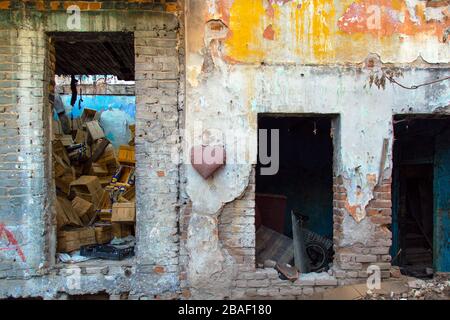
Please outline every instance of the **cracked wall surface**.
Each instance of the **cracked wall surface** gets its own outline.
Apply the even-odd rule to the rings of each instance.
[[[391,222],[390,180],[392,167],[393,115],[403,113],[449,113],[449,81],[411,90],[406,90],[390,83],[386,74],[396,75],[400,82],[411,85],[423,83],[448,76],[450,52],[444,35],[449,25],[447,2],[432,6],[425,1],[259,1],[221,0],[187,1],[187,89],[186,132],[190,139],[185,144],[185,150],[192,145],[211,143],[203,137],[204,132],[214,131],[220,136],[228,154],[236,155],[234,163],[227,165],[206,181],[188,166],[186,173],[188,195],[192,203],[191,221],[194,216],[197,224],[204,218],[215,244],[217,229],[212,224],[219,216],[219,238],[223,239],[221,244],[202,248],[202,255],[193,255],[197,247],[187,246],[191,252],[187,264],[196,266],[195,271],[187,271],[187,282],[195,287],[199,278],[218,277],[218,269],[209,270],[204,250],[210,250],[216,261],[225,261],[223,257],[230,253],[239,271],[233,279],[223,270],[221,278],[232,280],[218,297],[227,297],[231,288],[237,289],[236,296],[245,297],[281,295],[281,288],[266,292],[272,281],[261,275],[261,281],[245,274],[257,272],[253,263],[242,264],[243,257],[254,254],[254,224],[241,225],[229,215],[245,214],[239,206],[241,196],[251,180],[252,166],[256,164],[257,119],[258,113],[289,114],[332,114],[338,116],[334,123],[333,135],[335,147],[334,166],[334,244],[336,254],[331,285],[367,279],[367,266],[374,263],[381,267],[383,277],[389,276],[391,235],[388,227]],[[225,244],[239,239],[240,233],[253,236],[252,241],[231,246]],[[187,243],[209,239],[187,232]],[[303,292],[294,286],[289,288],[285,294],[299,297]],[[220,230],[234,230],[238,232],[234,237],[225,231],[229,238],[220,235]],[[222,218],[227,220],[227,228],[220,227]],[[247,208],[254,208],[254,200],[250,200]],[[203,292],[207,297],[211,292],[206,288]]]

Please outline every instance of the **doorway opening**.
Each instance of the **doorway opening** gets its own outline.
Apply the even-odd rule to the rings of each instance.
[[[431,277],[435,271],[448,271],[449,250],[448,243],[449,223],[450,167],[450,117],[443,117],[420,115],[413,116],[395,116],[394,121],[394,132],[395,136],[394,151],[393,190],[393,244],[392,249],[393,263],[401,268],[402,273],[417,277]]]
[[[333,116],[310,116],[260,115],[258,119],[259,137],[259,153],[256,174],[256,206],[255,210],[256,220],[256,261],[258,265],[276,264],[277,268],[282,274],[294,273],[320,272],[328,270],[333,260],[333,135]],[[273,158],[279,154],[279,168],[275,174],[264,175],[261,170],[266,166],[261,161],[261,143],[267,143],[268,154]],[[268,139],[262,139],[261,132],[267,130]],[[279,139],[271,140],[271,136],[279,132]],[[279,151],[274,144],[278,143]]]
[[[134,255],[136,210],[135,205],[135,116],[136,112],[134,78],[134,34],[125,32],[103,33],[62,32],[50,34],[49,67],[50,86],[49,91],[49,100],[53,111],[51,131],[53,174],[56,191],[55,207],[57,226],[56,245],[57,263],[78,263],[88,260],[120,260],[129,259]]]

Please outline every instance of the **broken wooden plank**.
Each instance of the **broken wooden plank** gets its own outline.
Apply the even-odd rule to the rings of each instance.
[[[256,233],[256,257],[257,263],[263,264],[267,260],[273,260],[279,263],[291,263],[294,258],[293,245],[293,241],[288,237],[264,226],[261,226]]]
[[[299,277],[300,274],[299,273],[296,267],[293,267],[287,264],[279,263],[276,266],[276,270],[278,271],[290,281],[292,282],[296,281]]]
[[[95,149],[93,154],[91,158],[86,162],[83,168],[83,175],[88,175],[91,169],[92,163],[97,162],[102,155],[109,144],[110,143],[109,140],[105,139],[102,139],[100,143],[96,149]]]

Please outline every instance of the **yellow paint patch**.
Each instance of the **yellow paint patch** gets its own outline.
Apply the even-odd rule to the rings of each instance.
[[[309,32],[311,38],[310,45],[312,46],[314,55],[318,62],[324,62],[334,56],[334,40],[333,36],[335,32],[335,12],[334,5],[332,0],[316,0],[312,1],[312,9],[308,11],[312,13],[311,20],[311,26]]]
[[[225,12],[223,16],[229,19],[229,36],[225,43],[225,60],[245,63],[278,62],[311,63],[325,64],[339,62],[360,62],[371,52],[378,52],[386,62],[398,59],[399,51],[403,50],[403,60],[412,61],[422,51],[429,52],[432,60],[445,58],[443,34],[450,26],[450,18],[439,21],[427,21],[425,15],[425,1],[417,3],[412,17],[404,0],[305,0],[301,1],[289,0],[278,1],[248,0],[221,0],[222,8]],[[436,45],[435,54],[427,48],[432,44]],[[230,4],[228,12],[226,5]],[[448,12],[442,9],[444,15]]]
[[[296,7],[292,11],[293,13],[292,18],[295,22],[294,26],[295,38],[296,40],[295,45],[295,54],[300,55],[302,51],[300,47],[301,42],[301,38],[304,33],[304,29],[303,16],[305,8],[303,5],[300,9],[295,3],[291,4]]]
[[[308,54],[316,61],[321,62],[335,55],[333,42],[336,29],[336,13],[333,0],[306,0],[300,5],[296,0],[282,4],[274,3],[269,11],[264,6],[264,1],[258,0],[235,0],[230,10],[230,25],[231,35],[226,43],[227,54],[238,61],[250,63],[255,62],[260,62],[266,59],[273,60],[279,50],[283,49],[283,52],[290,52],[294,55]],[[265,30],[271,24],[277,39],[272,45],[267,45],[264,40]]]
[[[230,18],[229,26],[231,30],[231,34],[226,43],[227,54],[238,61],[247,62],[259,62],[264,56],[264,51],[261,45],[263,33],[265,29],[262,22],[265,12],[262,0],[235,0],[230,10]]]

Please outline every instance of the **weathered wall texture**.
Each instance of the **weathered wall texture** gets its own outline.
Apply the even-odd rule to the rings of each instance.
[[[0,71],[0,252],[0,296],[35,296],[54,297],[60,292],[80,294],[105,290],[113,295],[128,291],[133,296],[157,297],[177,294],[179,290],[177,214],[179,172],[178,163],[171,160],[171,151],[179,145],[179,106],[183,104],[183,72],[184,56],[183,21],[177,1],[138,1],[134,2],[120,1],[79,2],[75,1],[0,1]],[[66,22],[68,17],[65,9],[72,4],[78,4],[81,9],[81,32],[124,31],[135,32],[136,120],[137,193],[141,195],[137,200],[137,253],[132,266],[112,266],[105,270],[81,269],[82,282],[79,288],[71,287],[64,271],[60,272],[54,266],[55,246],[55,218],[53,206],[54,191],[50,158],[50,138],[49,124],[50,114],[49,91],[54,61],[48,32],[69,32]]]
[[[200,1],[190,0],[188,8],[192,23],[189,32],[193,41],[189,41],[192,52],[197,52],[210,42],[214,36],[203,37],[204,22],[212,20],[220,20],[230,31],[223,34],[223,58],[230,63],[286,63],[319,64],[352,62],[359,63],[370,53],[377,53],[382,57],[384,62],[410,62],[416,58],[419,52],[427,62],[448,62],[448,47],[443,41],[448,33],[449,21],[448,1],[405,0],[283,0],[222,0]]]
[[[449,80],[409,91],[389,83],[385,75],[394,75],[406,85],[419,84],[447,76],[450,71],[449,28],[449,1],[371,0],[188,0],[182,13],[180,2],[143,1],[0,1],[0,160],[0,244],[5,250],[0,250],[0,296],[35,296],[56,297],[60,291],[75,294],[105,290],[114,295],[129,291],[132,297],[231,298],[277,297],[300,298],[333,286],[365,279],[367,265],[375,263],[381,267],[384,277],[389,277],[391,234],[387,227],[391,223],[392,115],[404,113],[449,113],[450,89]],[[46,31],[67,31],[65,7],[78,3],[82,9],[82,31],[131,31],[135,33],[137,130],[137,241],[137,258],[129,265],[82,269],[82,286],[75,290],[68,287],[65,269],[54,268],[54,215],[52,209],[51,167],[49,162],[48,93],[52,51]],[[304,275],[294,283],[280,280],[274,269],[255,269],[254,194],[258,113],[333,114],[334,159],[334,244],[336,253],[332,273]],[[225,144],[228,163],[210,179],[204,180],[189,164],[182,166],[171,156],[180,155],[188,162],[191,145],[202,144]],[[180,142],[180,129],[185,129],[184,144]],[[5,235],[15,237],[17,245],[6,240]],[[386,138],[388,142],[384,160],[382,149]]]
[[[423,87],[416,90],[406,90],[390,83],[383,75],[395,74],[400,82],[410,85],[423,83],[448,76],[450,56],[448,37],[450,23],[448,2],[406,1],[325,1],[219,0],[198,1],[192,0],[186,3],[187,65],[186,135],[192,140],[185,142],[185,151],[193,145],[225,143],[227,152],[227,166],[205,182],[191,167],[187,167],[187,192],[192,202],[187,231],[187,282],[199,297],[244,297],[285,295],[296,298],[302,294],[301,285],[312,286],[321,281],[330,286],[366,279],[368,264],[380,265],[384,277],[389,277],[391,234],[388,227],[391,221],[391,201],[390,194],[393,134],[392,115],[403,113],[449,113],[450,92],[449,81]],[[255,273],[254,258],[254,191],[246,192],[245,201],[239,200],[252,183],[252,166],[256,164],[257,113],[336,114],[333,132],[335,148],[334,173],[334,242],[336,254],[332,277],[328,280],[326,275],[311,275],[310,282],[300,280],[298,286],[285,283],[279,288],[262,269]],[[385,138],[388,142],[384,157],[382,151]],[[228,155],[237,155],[238,161],[232,162]]]

